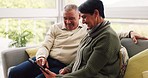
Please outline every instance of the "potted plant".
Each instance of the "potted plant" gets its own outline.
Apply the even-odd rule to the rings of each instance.
[[[13,40],[9,45],[9,47],[25,47],[27,43],[30,39],[31,38],[33,37],[33,33],[31,31],[27,30],[23,30],[20,32],[12,31],[8,33],[9,37],[9,38]]]

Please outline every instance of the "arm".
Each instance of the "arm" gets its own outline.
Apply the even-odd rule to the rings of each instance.
[[[122,32],[118,33],[118,35],[121,41],[122,38],[131,38],[135,44],[136,42],[137,44],[137,40],[140,39],[144,40],[148,40],[148,38],[141,35],[133,31],[130,31],[126,32]]]
[[[138,43],[138,41],[136,40],[140,39],[144,40],[148,40],[148,38],[141,35],[135,32],[131,31],[130,34],[130,38],[135,42],[133,43]]]
[[[36,61],[38,65],[43,66],[46,64],[47,69],[48,67],[48,63],[46,59],[49,55],[50,50],[53,44],[55,38],[54,34],[54,30],[55,30],[54,26],[50,26],[50,27],[45,37],[45,39],[42,44],[38,51],[37,50],[36,57]]]
[[[48,31],[42,44],[41,45],[41,46],[37,52],[36,57],[36,58],[43,57],[47,58],[49,54],[49,52],[53,44],[55,38],[54,34],[54,30],[55,30],[54,26],[50,26],[49,30]]]
[[[130,32],[132,31],[123,31],[125,32],[121,32],[117,33],[120,40],[123,38],[130,38]]]

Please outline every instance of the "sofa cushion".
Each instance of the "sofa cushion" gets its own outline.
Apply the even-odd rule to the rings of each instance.
[[[142,71],[143,78],[148,78],[148,70],[143,72]]]
[[[148,61],[147,63],[148,55],[148,49],[147,49],[143,51],[142,51],[130,58],[128,63],[124,78],[144,78],[142,76],[142,72],[147,71],[148,69]]]
[[[127,49],[129,57],[131,57],[136,54],[142,51],[143,50],[148,48],[148,40],[141,40],[139,39],[137,44],[135,44],[131,38],[125,38],[121,39],[121,44]]]

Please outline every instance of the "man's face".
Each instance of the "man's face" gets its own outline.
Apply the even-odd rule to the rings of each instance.
[[[87,25],[89,30],[90,29],[95,25],[95,19],[96,19],[94,15],[83,13],[81,13],[82,21],[82,23]]]
[[[65,11],[63,14],[63,15],[65,26],[68,30],[73,30],[78,27],[80,16],[79,17],[79,12],[75,10],[70,10],[72,11]]]

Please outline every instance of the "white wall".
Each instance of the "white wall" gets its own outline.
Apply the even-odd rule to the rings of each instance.
[[[145,6],[141,7],[106,7],[105,10],[105,14],[107,18],[127,18],[136,19],[134,18],[139,19],[148,19],[148,6],[143,7]]]

